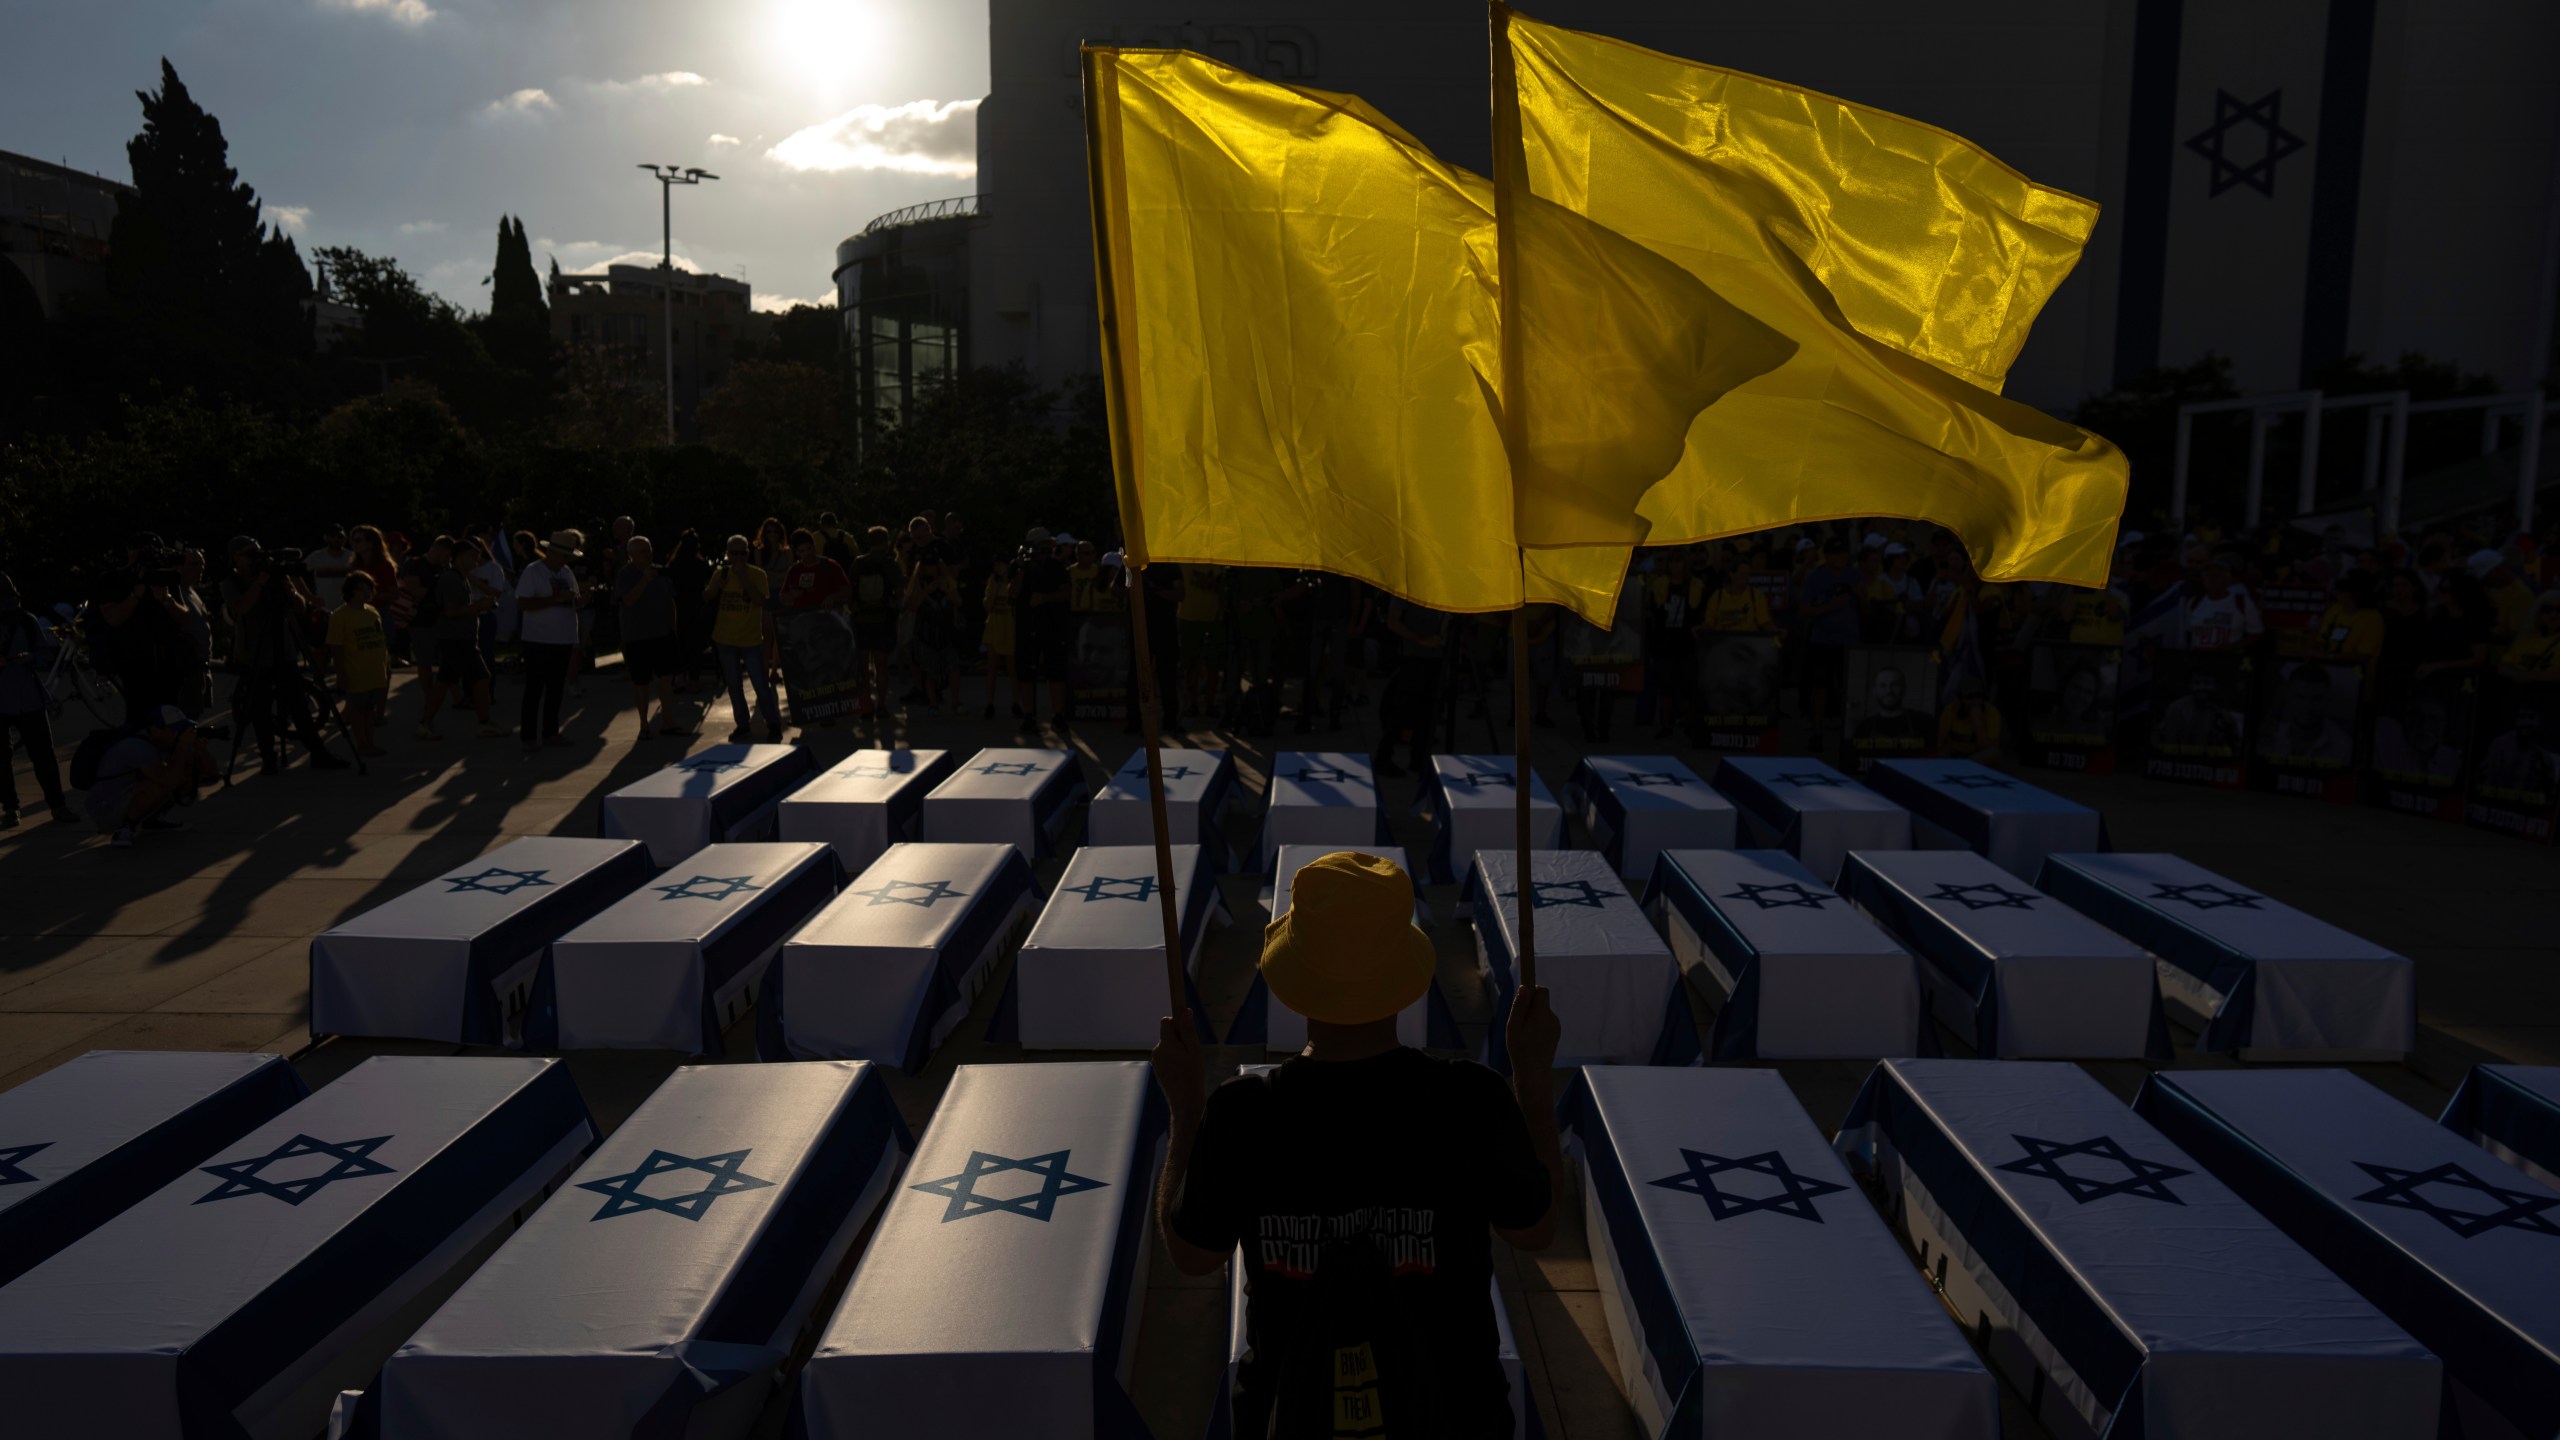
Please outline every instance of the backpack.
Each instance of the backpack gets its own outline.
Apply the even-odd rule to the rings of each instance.
[[[99,769],[107,753],[117,744],[142,733],[137,726],[113,726],[93,730],[82,738],[70,761],[68,783],[70,790],[86,791],[94,787],[100,778]]]

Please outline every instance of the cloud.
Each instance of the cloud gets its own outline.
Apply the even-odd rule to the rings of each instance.
[[[410,236],[439,233],[447,229],[445,222],[429,220],[416,221],[405,222],[397,226],[397,233],[404,236]]]
[[[752,296],[752,308],[758,312],[779,313],[787,311],[797,306],[834,305],[835,299],[832,295],[814,299],[759,293]]]
[[[980,102],[976,99],[942,103],[924,99],[897,106],[863,105],[792,134],[766,152],[768,157],[793,170],[824,172],[862,170],[956,177],[975,176],[975,118]]]
[[[311,206],[293,206],[269,203],[262,206],[265,216],[280,228],[297,231],[305,230],[311,213]]]
[[[721,133],[713,133],[708,138],[707,143],[712,146],[719,147],[733,147],[743,143],[738,137]]]
[[[602,260],[581,266],[582,269],[600,270],[619,265],[655,269],[665,257],[661,251],[626,251]],[[677,270],[694,274],[705,273],[703,267],[680,252],[673,255],[673,265]]]
[[[696,72],[677,70],[648,74],[626,79],[610,79],[585,83],[587,88],[603,94],[639,92],[658,94],[708,86],[713,82]]]
[[[435,18],[438,13],[422,0],[320,0],[326,8],[356,12],[379,12],[400,25],[415,28]]]
[[[558,110],[558,105],[545,89],[528,87],[514,91],[502,99],[491,102],[484,111],[486,115],[501,117],[512,115],[534,115]]]

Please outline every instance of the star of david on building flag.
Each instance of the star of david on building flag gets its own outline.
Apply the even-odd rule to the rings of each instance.
[[[1336,766],[1302,766],[1288,777],[1300,784],[1314,783],[1335,784],[1371,784],[1370,780],[1366,777]]]
[[[449,887],[448,893],[476,891],[509,895],[527,887],[547,887],[555,884],[546,878],[548,869],[510,870],[492,867],[475,874],[444,877]]]
[[[1108,1187],[1108,1182],[1072,1174],[1066,1169],[1071,1151],[1063,1150],[1021,1160],[973,1151],[965,1168],[958,1174],[911,1185],[909,1189],[947,1197],[948,1201],[941,1223],[1002,1210],[1047,1223],[1060,1197]],[[982,1193],[977,1187],[991,1176],[1018,1171],[1039,1177],[1039,1189],[1012,1196]]]
[[[23,1168],[23,1163],[37,1153],[49,1148],[53,1142],[39,1142],[33,1144],[18,1146],[0,1146],[0,1185],[34,1183],[37,1177]]]
[[[891,879],[879,887],[853,890],[853,894],[869,897],[868,909],[889,904],[903,904],[929,909],[944,898],[967,898],[969,893],[957,891],[953,882],[944,880],[922,881]],[[905,894],[900,891],[914,891],[919,893]]]
[[[2475,1175],[2459,1164],[2449,1162],[2424,1170],[2413,1170],[2358,1161],[2357,1166],[2380,1183],[2376,1189],[2353,1197],[2360,1202],[2412,1210],[2431,1217],[2465,1240],[2498,1228],[2511,1228],[2560,1238],[2560,1226],[2545,1212],[2560,1206],[2560,1195],[2505,1188]],[[2456,1208],[2424,1193],[2430,1185],[2468,1193],[2486,1201],[2491,1209]]]
[[[2149,898],[2156,901],[2172,901],[2203,910],[2230,908],[2256,909],[2263,896],[2232,890],[2218,884],[2206,883],[2180,885],[2155,881],[2154,894]]]
[[[742,760],[707,758],[698,758],[676,762],[673,768],[699,774],[715,774],[747,768],[747,762]]]
[[[1787,785],[1798,788],[1815,788],[1839,786],[1845,783],[1840,777],[1818,772],[1790,772],[1770,776],[1770,783]]]
[[[2209,199],[2243,184],[2264,196],[2272,197],[2276,163],[2303,149],[2306,142],[2280,125],[2281,89],[2274,90],[2255,101],[2247,102],[2217,87],[2212,124],[2185,142],[2187,148],[2207,159],[2210,165]]]
[[[1935,782],[1942,786],[1968,790],[2014,788],[2020,783],[2012,779],[1995,775],[1967,772],[1960,772],[1939,775]]]
[[[699,1221],[717,1199],[731,1193],[772,1187],[774,1182],[745,1173],[743,1168],[752,1148],[696,1158],[656,1149],[633,1171],[579,1184],[576,1188],[607,1196],[604,1205],[590,1218],[591,1222],[647,1210],[667,1212],[690,1221]],[[690,1170],[707,1176],[700,1189],[681,1195],[659,1196],[646,1193],[642,1187],[652,1177]]]
[[[1673,772],[1628,772],[1618,777],[1621,782],[1636,788],[1650,788],[1660,786],[1683,787],[1690,782],[1690,778]]]
[[[1848,1187],[1795,1173],[1778,1151],[1731,1158],[1682,1148],[1680,1152],[1687,1168],[1680,1174],[1649,1181],[1649,1185],[1699,1195],[1706,1203],[1713,1219],[1720,1221],[1759,1211],[1771,1212],[1823,1224],[1813,1199],[1844,1190]],[[1774,1194],[1759,1195],[1737,1194],[1720,1187],[1715,1177],[1721,1174],[1753,1176],[1776,1181],[1781,1188]]]
[[[368,1158],[392,1137],[384,1136],[333,1143],[298,1133],[270,1153],[201,1167],[202,1172],[219,1177],[222,1183],[194,1203],[200,1204],[252,1194],[267,1194],[296,1206],[328,1185],[340,1181],[394,1173],[393,1167]],[[262,1173],[270,1166],[308,1156],[330,1156],[333,1163],[324,1171],[281,1181],[265,1179]]]
[[[1960,903],[1969,912],[1992,908],[2031,909],[2040,896],[2010,891],[1995,882],[1962,885],[1941,881],[1936,893],[1923,898],[1931,901]]]
[[[1116,900],[1144,901],[1153,898],[1157,893],[1155,876],[1135,877],[1137,878],[1097,877],[1079,886],[1063,886],[1060,893],[1080,894],[1085,902]]]
[[[2062,1186],[2075,1202],[2083,1205],[2114,1195],[2131,1195],[2183,1206],[2183,1201],[2166,1183],[2169,1179],[2190,1175],[2194,1171],[2136,1157],[2108,1136],[2068,1144],[2013,1134],[2013,1138],[2027,1152],[2024,1158],[1994,1167],[2001,1171],[2049,1179]],[[2066,1169],[2061,1161],[2073,1156],[2085,1156],[2120,1167],[2124,1174],[2114,1179],[2095,1178]]]
[[[1533,881],[1532,909],[1571,906],[1604,909],[1606,900],[1616,893],[1587,880],[1572,880],[1555,882]],[[1515,889],[1497,892],[1501,898],[1518,898],[1519,891]]]
[[[1025,777],[1042,772],[1047,767],[1037,762],[988,762],[972,768],[978,773],[993,776]]]
[[[1719,898],[1751,901],[1761,910],[1794,907],[1819,911],[1826,902],[1843,899],[1838,894],[1806,886],[1801,881],[1767,885],[1743,881],[1738,890]]]
[[[759,890],[765,887],[752,882],[751,877],[711,877],[696,875],[680,882],[651,888],[661,893],[665,901],[696,898],[719,902],[724,902],[742,893]]]

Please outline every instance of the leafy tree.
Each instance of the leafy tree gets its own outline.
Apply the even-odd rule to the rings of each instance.
[[[808,471],[829,464],[848,442],[842,382],[829,370],[808,365],[752,360],[739,363],[726,381],[702,402],[699,420],[702,437],[711,444],[746,456],[761,464]]]
[[[2075,416],[2076,423],[2114,442],[2131,461],[2132,481],[2126,511],[2128,528],[2154,527],[2166,516],[2171,496],[2178,408],[2185,404],[2238,397],[2229,358],[2211,352],[2187,365],[2160,367],[2143,372],[2127,384],[2083,401]],[[2219,446],[2197,445],[2191,454],[2195,467],[2190,479],[2191,504],[2201,508],[2235,476],[2245,475],[2245,467],[2227,464]]]
[[[509,368],[542,374],[549,370],[549,319],[542,283],[534,267],[522,220],[502,215],[498,229],[498,242],[491,282],[491,308],[482,326],[483,339],[494,357]]]
[[[219,121],[197,104],[165,58],[158,92],[136,92],[144,113],[144,128],[127,146],[134,188],[121,198],[111,234],[110,276],[119,295],[169,321],[189,322],[228,334],[263,349],[301,356],[310,350],[310,321],[303,305],[313,286],[292,239],[262,223],[258,194],[232,169]]]
[[[843,347],[842,314],[834,304],[799,304],[769,317],[764,339],[739,346],[739,360],[755,359],[774,363],[805,366],[834,373],[839,370]]]

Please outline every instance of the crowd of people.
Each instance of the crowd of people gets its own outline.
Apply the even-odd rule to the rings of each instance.
[[[422,540],[375,524],[322,526],[308,551],[235,536],[217,555],[143,533],[95,571],[73,625],[59,626],[0,588],[0,722],[56,817],[68,817],[41,685],[62,634],[74,633],[120,692],[133,735],[183,735],[216,707],[215,674],[228,673],[235,742],[271,773],[299,749],[315,768],[342,767],[332,731],[360,758],[452,741],[514,739],[527,755],[562,744],[563,709],[594,685],[637,712],[641,740],[692,736],[725,695],[732,740],[782,740],[788,726],[927,724],[946,716],[1010,717],[1025,736],[1098,721],[1135,729],[1127,573],[1108,543],[1034,527],[1015,545],[980,544],[957,512],[855,530],[829,511],[796,528],[776,517],[714,541],[688,527],[661,542],[621,516],[588,531],[468,527]],[[1539,606],[1528,630],[1536,724],[1571,723],[1586,744],[1615,743],[1621,711],[1656,738],[1721,745],[1734,718],[1801,723],[1806,746],[1839,750],[1883,735],[1911,750],[2012,759],[2029,704],[2119,713],[2093,670],[2029,692],[2030,657],[2039,645],[2319,658],[2364,667],[2374,693],[2457,672],[2535,685],[2560,679],[2560,533],[2503,533],[2484,522],[2358,547],[2338,528],[2124,535],[2108,589],[1981,582],[1954,536],[1923,523],[1833,521],[1636,554],[1614,623],[1606,628]],[[1505,616],[1445,614],[1330,573],[1188,565],[1153,566],[1138,576],[1169,729],[1222,728],[1247,737],[1375,722],[1368,748],[1388,776],[1421,767],[1458,710],[1498,699],[1511,656]],[[1917,691],[1902,662],[1851,672],[1851,654],[1881,647],[1935,655],[1942,683]],[[840,616],[840,654],[803,653],[785,643],[794,615]],[[820,662],[834,665],[828,704],[807,702]],[[123,812],[92,817],[129,841]]]

